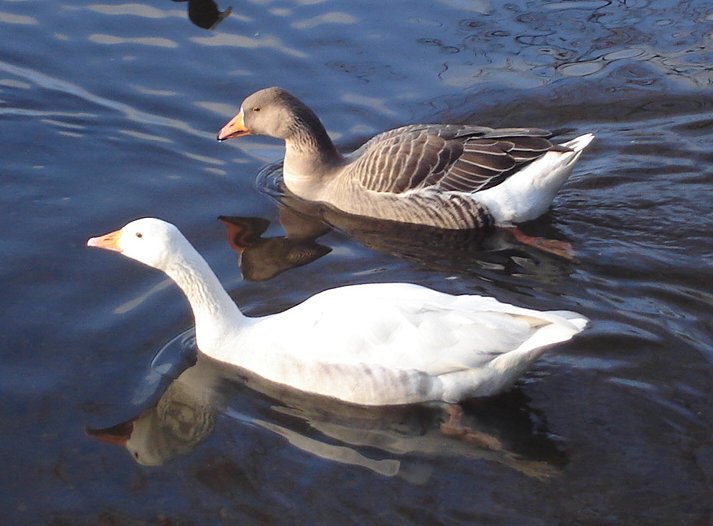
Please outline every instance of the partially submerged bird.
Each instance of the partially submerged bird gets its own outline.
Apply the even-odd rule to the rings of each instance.
[[[513,225],[537,218],[549,208],[557,192],[569,176],[578,158],[594,136],[585,134],[562,144],[552,144],[549,131],[532,128],[514,128],[494,129],[480,126],[445,124],[410,125],[382,133],[374,137],[353,153],[345,156],[338,152],[316,114],[297,98],[281,88],[273,87],[258,91],[244,100],[237,115],[220,130],[217,137],[220,141],[250,134],[265,135],[285,141],[284,182],[289,190],[303,199],[326,203],[345,212],[386,220],[426,225],[448,229],[471,229]]]
[[[580,314],[564,311],[541,312],[501,303],[493,298],[471,295],[454,296],[413,284],[397,283],[352,285],[324,291],[281,313],[255,318],[243,315],[204,260],[175,226],[155,218],[144,218],[132,222],[117,231],[87,240],[87,245],[113,250],[165,272],[182,290],[191,304],[195,319],[196,340],[199,350],[216,360],[242,368],[270,381],[302,391],[356,404],[375,406],[433,402],[457,402],[466,398],[492,395],[511,385],[548,346],[569,340],[586,326],[588,320]]]

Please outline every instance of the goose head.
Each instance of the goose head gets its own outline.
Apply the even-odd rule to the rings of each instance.
[[[255,92],[244,100],[237,115],[224,126],[216,136],[219,141],[235,138],[251,134],[262,135],[284,140],[289,138],[297,131],[301,129],[322,129],[322,125],[314,113],[298,99],[283,89],[276,87],[271,87]]]
[[[119,252],[125,256],[136,260],[154,268],[165,270],[173,255],[181,250],[183,244],[187,243],[182,235],[174,225],[155,218],[143,218],[131,222],[120,229],[101,236],[91,238],[87,242],[87,246],[100,248]]]

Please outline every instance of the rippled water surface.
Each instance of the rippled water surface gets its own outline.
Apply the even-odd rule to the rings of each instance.
[[[568,524],[713,524],[713,240],[713,6],[710,2],[634,1],[499,2],[483,0],[349,2],[334,0],[203,2],[0,1],[0,149],[2,153],[2,297],[0,524]],[[463,440],[440,433],[441,412],[427,408],[364,412],[298,396],[237,376],[194,354],[191,313],[178,290],[162,275],[118,256],[85,249],[86,239],[148,214],[174,222],[203,253],[240,306],[251,315],[279,311],[335,284],[407,280],[454,293],[478,293],[537,308],[578,310],[593,320],[581,336],[549,353],[506,395],[466,404],[464,418],[476,438]],[[502,231],[486,239],[413,231],[389,231],[324,213],[325,223],[278,206],[268,190],[283,149],[277,141],[254,136],[218,145],[214,136],[247,94],[267,85],[281,85],[304,99],[321,117],[337,144],[350,149],[377,132],[410,122],[444,122],[549,128],[566,138],[589,131],[597,135],[547,215],[523,227],[527,234],[570,242],[574,260],[541,253]],[[134,429],[127,448],[97,440],[127,430]]]

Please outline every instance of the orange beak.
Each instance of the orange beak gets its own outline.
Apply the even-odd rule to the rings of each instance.
[[[217,135],[217,140],[222,141],[251,134],[244,122],[243,110],[241,109],[239,113],[222,128]]]
[[[119,247],[119,243],[121,236],[121,230],[116,230],[118,231],[111,232],[102,236],[90,238],[87,242],[87,246],[101,248],[121,252],[121,248]]]
[[[129,421],[109,428],[101,429],[93,429],[85,426],[85,433],[89,436],[103,442],[117,445],[125,447],[127,442],[131,437],[133,430],[133,421]]]

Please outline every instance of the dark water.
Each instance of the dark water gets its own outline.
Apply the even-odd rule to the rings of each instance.
[[[640,1],[512,2],[445,0],[428,2],[262,1],[232,3],[232,12],[210,32],[188,20],[189,4],[167,1],[131,3],[0,1],[0,149],[2,153],[2,312],[0,524],[172,524],[713,524],[713,239],[713,5],[709,2]],[[338,283],[411,281],[456,293],[481,293],[537,308],[574,309],[594,320],[587,332],[543,358],[510,393],[467,405],[464,418],[475,433],[465,441],[440,433],[441,413],[425,408],[361,413],[294,396],[227,373],[193,354],[190,337],[191,315],[179,292],[160,274],[112,254],[86,250],[85,240],[147,214],[175,222],[204,254],[234,298],[249,313],[275,312]],[[282,145],[261,137],[216,144],[215,131],[232,116],[244,96],[267,85],[282,85],[313,106],[339,145],[354,146],[378,131],[412,122],[471,122],[487,125],[545,127],[569,137],[590,131],[598,135],[546,216],[523,228],[529,234],[570,242],[577,258],[571,261],[526,247],[504,232],[486,240],[380,230],[325,216],[337,231],[284,211],[255,186],[258,171],[281,156]],[[130,451],[89,437],[84,428],[103,429],[129,422],[135,426]],[[209,5],[191,5],[192,18],[205,27],[215,21]],[[240,267],[229,242],[242,239]],[[217,216],[231,217],[229,236]]]

